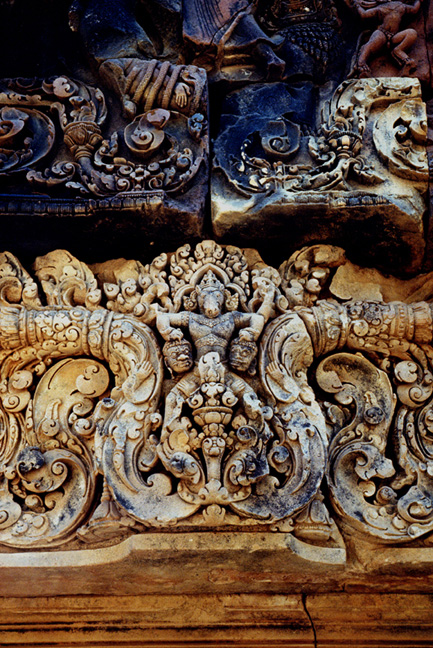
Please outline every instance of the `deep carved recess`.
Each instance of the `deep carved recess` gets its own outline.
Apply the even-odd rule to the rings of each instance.
[[[256,529],[289,532],[306,542],[339,547],[347,530],[380,543],[406,543],[433,531],[433,393],[432,306],[423,300],[410,303],[413,293],[422,298],[422,288],[417,280],[394,282],[370,270],[370,286],[364,272],[347,262],[341,248],[319,245],[298,251],[278,269],[265,264],[256,252],[205,241],[192,248],[187,244],[173,253],[160,255],[147,265],[123,259],[90,268],[63,250],[36,259],[34,280],[11,253],[0,257],[0,417],[1,490],[0,544],[15,548],[45,548],[79,540],[87,544],[121,540],[125,534],[163,527]],[[422,281],[427,295],[431,281],[429,276]]]

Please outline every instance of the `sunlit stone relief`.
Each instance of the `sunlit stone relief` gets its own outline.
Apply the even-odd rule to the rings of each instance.
[[[432,308],[430,304],[432,277],[400,282],[351,265],[340,248],[320,245],[300,250],[278,269],[265,264],[256,252],[207,241],[156,257],[150,264],[121,260],[88,267],[62,249],[36,259],[32,277],[9,252],[1,255],[0,276],[0,405],[1,501],[0,542],[6,547],[27,548],[120,541],[127,534],[174,526],[185,529],[251,529],[291,533],[307,542],[330,546],[341,544],[348,529],[380,543],[409,542],[433,531],[433,488],[432,411],[433,393]]]

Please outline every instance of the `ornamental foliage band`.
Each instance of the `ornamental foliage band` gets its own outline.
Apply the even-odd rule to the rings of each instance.
[[[433,531],[433,391],[432,306],[427,302],[383,301],[357,298],[341,289],[340,273],[347,263],[342,249],[321,245],[301,249],[277,270],[265,264],[256,252],[204,241],[193,249],[187,244],[171,254],[162,254],[149,264],[120,260],[89,268],[62,249],[35,260],[36,282],[10,253],[0,256],[0,441],[1,483],[0,544],[16,549],[119,541],[127,534],[162,527],[268,530],[292,533],[307,542],[332,543],[350,528],[380,543],[408,542]],[[399,282],[408,301],[410,282]]]

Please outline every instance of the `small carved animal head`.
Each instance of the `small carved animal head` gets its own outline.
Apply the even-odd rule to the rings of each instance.
[[[200,311],[202,314],[211,319],[218,317],[221,314],[225,296],[225,291],[224,286],[217,278],[213,272],[210,269],[204,276],[196,288],[197,299]]]

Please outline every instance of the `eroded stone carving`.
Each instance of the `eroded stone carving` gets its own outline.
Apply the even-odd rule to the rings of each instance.
[[[200,231],[204,197],[207,160],[206,80],[204,72],[190,66],[173,66],[127,59],[123,61],[106,61],[106,77],[117,80],[116,88],[124,103],[126,118],[116,127],[107,127],[107,109],[104,95],[101,90],[63,76],[42,80],[4,79],[0,86],[0,147],[0,174],[9,182],[21,171],[21,182],[39,192],[44,191],[53,197],[98,198],[108,207],[119,204],[141,211],[144,204],[154,203],[157,210],[164,204],[167,219],[173,212],[180,214],[186,211],[185,228]],[[190,188],[195,189],[190,200],[187,193]],[[122,86],[122,73],[128,74]],[[49,166],[43,166],[50,154]]]
[[[146,111],[156,108],[171,109],[191,117],[197,113],[203,114],[206,110],[204,98],[206,83],[205,71],[195,66],[176,65],[156,60],[145,61],[138,59],[110,59],[102,63],[99,70],[100,75],[114,88],[122,100],[126,117],[134,117],[138,107]]]
[[[221,74],[221,69],[235,67],[245,62],[245,56],[249,57],[249,62],[259,66],[264,77],[268,79],[277,79],[282,77],[285,69],[285,62],[274,52],[275,44],[269,35],[263,31],[255,16],[256,3],[246,0],[238,2],[227,2],[227,0],[211,0],[205,9],[199,0],[192,0],[183,5],[183,27],[185,46],[193,51],[189,55],[196,61],[214,74],[218,78]]]
[[[43,110],[57,113],[59,124],[65,132],[65,137],[69,137],[68,145],[72,148],[75,138],[73,132],[80,126],[82,130],[73,150],[77,159],[83,156],[87,145],[88,157],[101,138],[100,125],[104,122],[107,113],[103,94],[98,90],[64,77],[59,77],[45,81],[37,80],[9,79],[3,81],[1,85],[0,100],[3,123],[4,140],[19,154],[19,139],[18,134],[27,135],[26,142],[28,147],[34,140],[36,156],[26,156],[19,166],[19,170],[26,170],[50,151],[55,140],[55,126],[52,120]]]
[[[215,142],[212,233],[221,240],[255,245],[265,230],[269,241],[293,232],[293,248],[316,240],[331,241],[349,248],[354,237],[369,252],[380,234],[383,247],[367,261],[396,271],[403,257],[406,272],[420,268],[426,242],[423,228],[427,171],[425,158],[425,117],[417,79],[394,78],[401,71],[388,65],[381,69],[383,60],[403,60],[407,53],[418,62],[425,31],[419,4],[361,2],[349,7],[337,0],[75,0],[69,3],[69,26],[66,10],[58,10],[58,40],[65,40],[65,55],[39,63],[38,52],[29,73],[41,79],[21,79],[12,62],[16,45],[2,40],[6,56],[1,80],[0,122],[3,130],[0,174],[5,190],[0,198],[0,212],[35,223],[46,239],[51,232],[45,214],[64,217],[51,247],[63,246],[63,232],[67,240],[76,240],[79,255],[82,225],[94,251],[100,243],[111,245],[110,254],[127,254],[129,226],[141,232],[151,246],[168,234],[170,246],[203,237],[208,194],[208,131]],[[357,6],[361,14],[372,19],[373,33],[362,33],[357,42],[357,25],[350,22]],[[365,75],[365,66],[371,63],[371,78],[348,80],[353,52],[363,50],[353,77]],[[431,77],[417,66],[416,75],[426,91]],[[111,238],[113,227],[119,232],[116,253]],[[207,83],[211,89],[212,104],[208,112]],[[25,61],[20,60],[19,70],[27,70]],[[401,70],[403,75],[413,69],[411,65]],[[132,256],[140,255],[140,242]]]
[[[1,162],[0,169],[2,174],[23,169],[34,163],[46,156],[53,146],[55,135],[54,124],[50,118],[39,111],[33,110],[4,107],[0,109],[0,128]]]
[[[13,256],[5,252],[0,259],[0,409],[1,503],[0,543],[12,547],[48,547],[79,539],[89,542],[111,541],[143,528],[178,525],[184,527],[246,526],[292,532],[305,542],[340,543],[335,520],[342,531],[350,527],[380,542],[405,542],[433,531],[433,468],[431,430],[433,388],[432,355],[433,324],[431,307],[427,302],[405,303],[417,286],[394,283],[395,298],[391,303],[371,298],[365,277],[347,262],[342,249],[319,245],[298,251],[277,271],[251,252],[205,240],[193,249],[186,245],[169,255],[163,254],[147,265],[123,261],[90,268],[62,250],[37,259],[34,271],[43,291]],[[349,289],[358,297],[342,297],[341,273],[355,273]],[[329,498],[320,491],[325,479],[329,489]]]
[[[387,166],[392,173],[406,168],[410,171],[414,163],[410,159],[409,154],[403,155],[403,141],[407,141],[406,148],[426,144],[427,126],[425,107],[420,98],[418,84],[408,80],[392,79],[376,79],[346,82],[339,87],[330,101],[326,103],[322,111],[318,134],[307,138],[310,163],[297,165],[296,153],[301,153],[301,129],[283,116],[259,125],[260,131],[255,134],[251,129],[255,124],[244,125],[250,130],[241,130],[240,136],[245,138],[240,147],[237,158],[235,150],[240,137],[232,137],[240,125],[238,120],[230,127],[217,148],[218,157],[217,168],[223,169],[229,182],[243,195],[274,192],[279,189],[289,193],[301,191],[355,190],[361,185],[372,185],[381,184],[386,180],[377,159],[377,151],[389,162],[391,152],[387,157],[382,145],[389,140],[394,142],[394,156],[399,157],[401,163]],[[419,151],[420,179],[426,181],[428,172],[425,148]],[[366,144],[368,121],[370,131],[374,129],[376,151]],[[377,107],[390,106],[382,113]],[[262,158],[256,152],[261,149]]]
[[[343,82],[321,109],[316,133],[299,106],[299,100],[281,87],[253,92],[236,91],[227,101],[227,110],[221,133],[216,141],[213,184],[213,225],[218,235],[234,234],[247,226],[249,234],[257,232],[265,219],[267,236],[277,236],[285,231],[288,219],[300,233],[303,240],[313,232],[317,239],[319,223],[312,225],[313,214],[306,219],[316,203],[325,204],[328,213],[336,209],[333,226],[344,233],[344,220],[341,216],[342,208],[362,209],[364,216],[370,211],[376,215],[381,212],[385,228],[388,211],[403,240],[407,239],[413,259],[418,254],[414,248],[414,239],[408,240],[409,223],[416,221],[421,243],[422,225],[418,215],[425,209],[423,197],[428,179],[428,167],[426,151],[427,133],[427,120],[418,82],[410,79],[361,79]],[[304,209],[304,225],[299,219],[301,204]],[[264,105],[261,113],[255,111],[255,104]],[[251,107],[252,114],[245,115],[245,104]],[[277,101],[270,101],[275,94]]]

